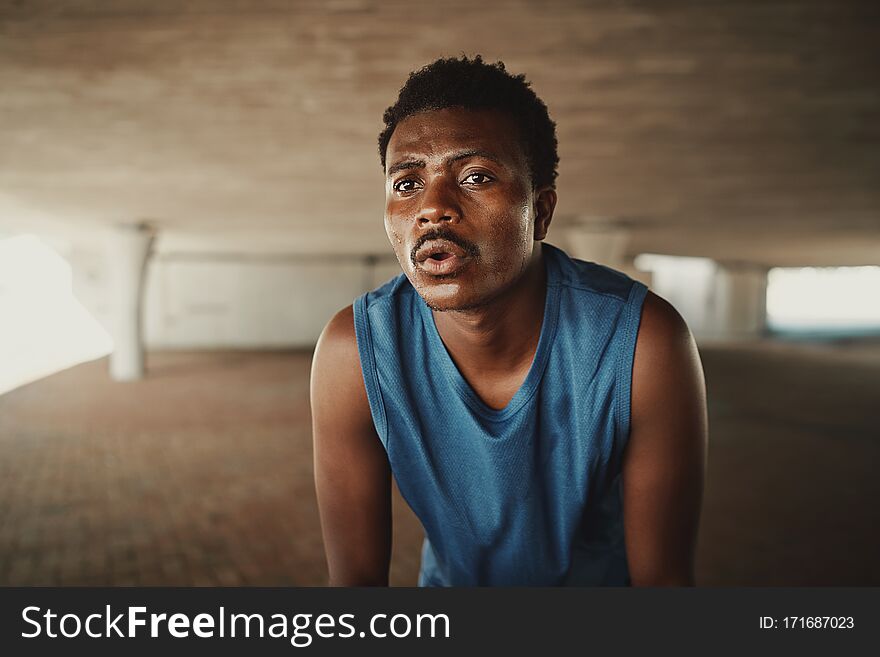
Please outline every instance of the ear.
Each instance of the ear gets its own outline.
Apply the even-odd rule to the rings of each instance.
[[[535,190],[535,217],[534,238],[537,242],[545,239],[551,222],[557,201],[557,195],[554,188],[547,186]]]

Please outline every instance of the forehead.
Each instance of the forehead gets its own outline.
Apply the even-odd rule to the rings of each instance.
[[[397,125],[387,146],[386,161],[388,167],[401,159],[442,157],[456,151],[475,149],[487,151],[513,166],[526,166],[525,156],[519,138],[519,132],[513,118],[496,110],[476,110],[460,108],[425,111],[409,116]]]

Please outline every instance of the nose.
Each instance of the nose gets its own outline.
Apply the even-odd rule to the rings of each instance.
[[[444,179],[437,179],[426,183],[421,195],[421,202],[418,213],[417,223],[420,228],[429,228],[446,223],[456,224],[461,220],[461,211],[457,194],[457,185]]]

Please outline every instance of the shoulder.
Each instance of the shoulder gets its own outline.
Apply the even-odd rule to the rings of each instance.
[[[346,413],[355,413],[362,422],[369,418],[369,408],[362,374],[355,330],[353,306],[349,305],[338,312],[331,318],[321,333],[314,351],[311,374],[311,394],[313,414],[319,413],[322,407],[344,409]]]
[[[649,291],[643,303],[634,356],[632,379],[632,398],[633,422],[659,414],[667,415],[675,408],[698,408],[705,403],[705,384],[698,350],[692,334],[685,321],[669,302]]]
[[[314,361],[346,361],[357,360],[358,353],[354,320],[354,312],[353,305],[349,305],[336,313],[329,321],[323,330],[318,340],[315,350]]]
[[[545,252],[551,261],[555,271],[554,279],[558,285],[587,294],[613,298],[621,302],[626,302],[633,289],[641,285],[622,272],[601,264],[572,257],[562,250],[549,244],[545,244]]]
[[[360,310],[365,311],[371,310],[378,307],[385,307],[390,308],[398,305],[404,300],[408,299],[413,295],[414,291],[405,275],[401,273],[389,279],[385,283],[363,295],[355,302],[360,305]],[[354,307],[350,307],[339,312],[344,312]]]
[[[328,321],[317,342],[313,362],[338,366],[351,366],[347,369],[357,369],[360,373],[360,360],[358,348],[358,340],[370,332],[364,326],[378,320],[386,320],[389,316],[393,318],[408,298],[411,287],[403,274],[391,279],[381,286],[362,295],[352,304],[340,310]],[[381,325],[387,326],[388,322],[384,321]]]
[[[674,307],[664,299],[649,290],[645,297],[642,308],[637,341],[637,358],[641,350],[641,357],[652,359],[661,357],[669,354],[670,350],[675,351],[689,347],[693,340],[690,330],[685,321]]]

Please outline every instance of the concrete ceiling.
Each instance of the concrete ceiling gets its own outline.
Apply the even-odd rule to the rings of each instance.
[[[409,71],[442,55],[481,53],[527,75],[557,121],[561,156],[557,226],[623,223],[633,230],[628,251],[688,254],[769,264],[874,264],[880,261],[880,11],[877,2],[756,0],[752,2],[633,1],[447,2],[430,5],[393,1],[172,0],[0,1],[0,230],[52,225],[85,234],[91,226],[148,218],[173,242],[223,250],[248,243],[254,248],[351,252],[388,250],[382,226],[383,184],[375,146],[383,112]]]

